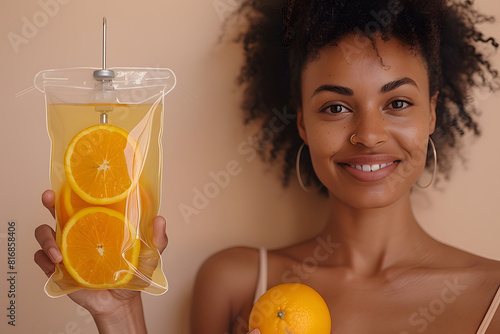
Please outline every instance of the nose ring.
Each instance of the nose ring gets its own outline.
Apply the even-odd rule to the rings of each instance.
[[[357,134],[352,134],[350,138],[350,142],[352,145],[356,145],[357,143],[354,142],[353,139],[356,135]]]

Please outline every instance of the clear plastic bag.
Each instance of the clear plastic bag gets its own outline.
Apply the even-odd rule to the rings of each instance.
[[[168,69],[140,68],[112,68],[115,74],[113,80],[94,80],[94,68],[70,68],[58,70],[48,70],[38,73],[35,78],[35,86],[46,95],[47,131],[51,140],[50,181],[56,196],[56,240],[63,254],[63,263],[56,266],[56,270],[46,283],[45,290],[50,297],[57,297],[83,288],[98,289],[116,288],[138,290],[153,294],[161,294],[167,291],[167,281],[163,272],[160,254],[153,243],[153,218],[158,214],[161,197],[162,153],[161,141],[163,128],[164,96],[174,88],[176,81],[174,73]]]

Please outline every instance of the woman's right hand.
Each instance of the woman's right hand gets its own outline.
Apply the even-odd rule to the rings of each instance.
[[[117,332],[119,324],[125,325],[124,317],[128,317],[133,323],[128,323],[126,328],[122,329],[122,334],[129,333],[135,327],[144,327],[144,331],[137,328],[137,332],[145,332],[145,328],[142,310],[142,303],[139,291],[120,289],[99,290],[81,289],[67,295],[75,302],[88,310],[94,318],[99,329],[99,333],[108,333]],[[55,265],[61,262],[63,257],[56,243],[54,230],[49,225],[41,225],[36,228],[35,233],[35,237],[41,247],[34,255],[35,261],[49,278],[55,271]],[[165,227],[166,223],[164,217],[158,216],[153,220],[153,231],[154,235],[153,240],[160,253],[166,248],[168,241],[165,231]],[[42,196],[42,203],[49,211],[55,217],[55,195],[53,191],[47,189]]]
[[[117,333],[118,331],[122,334],[131,333],[146,333],[146,327],[144,321],[140,292],[136,291],[120,289],[98,290],[81,289],[67,295],[75,302],[88,310],[92,315],[101,334],[108,333]],[[56,264],[62,262],[62,255],[55,240],[55,231],[49,226],[45,224],[37,227],[35,231],[35,237],[42,248],[35,253],[35,261],[49,278],[54,272]],[[164,217],[158,216],[153,220],[154,232],[154,236],[153,240],[160,253],[167,247],[168,239],[165,233],[165,227],[166,223]],[[55,195],[53,191],[47,189],[42,196],[42,203],[55,218]],[[247,334],[262,334],[257,328]]]

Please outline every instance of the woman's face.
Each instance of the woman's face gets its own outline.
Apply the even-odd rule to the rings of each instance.
[[[428,77],[425,61],[422,56],[394,37],[387,42],[375,37],[375,49],[371,43],[358,49],[359,39],[353,34],[345,37],[334,46],[328,46],[321,50],[318,58],[307,64],[303,71],[301,84],[302,106],[298,116],[298,126],[301,137],[309,147],[312,161],[316,174],[329,191],[330,195],[355,207],[368,208],[388,206],[407,194],[424,169],[429,136],[434,131],[436,96],[430,98]]]

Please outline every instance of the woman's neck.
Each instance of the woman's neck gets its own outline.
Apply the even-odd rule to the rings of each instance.
[[[354,208],[334,198],[330,198],[331,213],[327,225],[321,236],[329,239],[340,245],[332,258],[336,265],[344,266],[355,274],[363,276],[371,276],[376,275],[396,265],[411,265],[425,257],[430,248],[438,244],[420,228],[411,209],[409,194],[408,194],[388,207],[367,209]]]

